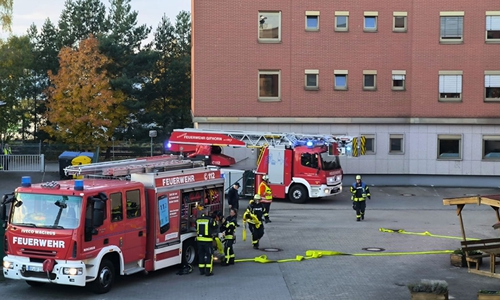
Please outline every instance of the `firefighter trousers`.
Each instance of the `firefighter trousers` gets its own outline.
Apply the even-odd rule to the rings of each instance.
[[[366,200],[361,200],[363,201],[355,201],[354,200],[353,205],[356,211],[356,215],[359,220],[361,218],[364,219],[365,210],[366,206]]]
[[[269,214],[270,210],[270,205],[271,207],[272,202],[261,202],[265,209],[268,214]]]
[[[199,241],[197,242],[198,252],[198,257],[200,274],[211,274],[213,269],[213,242],[205,241]]]
[[[224,262],[223,262],[225,265],[234,264],[235,256],[233,247],[234,243],[234,239],[226,239],[224,242]]]
[[[259,240],[263,237],[264,233],[264,227],[262,223],[257,229],[257,226],[253,224],[249,223],[249,228],[252,233],[252,243],[254,247],[258,248],[259,246]]]

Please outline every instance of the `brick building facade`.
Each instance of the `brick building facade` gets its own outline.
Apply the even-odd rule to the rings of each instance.
[[[368,155],[357,158],[343,158],[345,173],[400,175],[494,175],[500,172],[500,87],[500,60],[496,59],[500,51],[500,2],[493,0],[476,2],[464,0],[448,1],[415,0],[401,1],[356,1],[284,0],[268,1],[192,0],[193,41],[192,60],[192,107],[194,122],[201,128],[208,128],[364,135],[368,138]]]

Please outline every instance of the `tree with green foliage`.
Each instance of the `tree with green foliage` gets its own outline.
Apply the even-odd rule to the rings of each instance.
[[[107,147],[119,122],[127,112],[121,105],[125,97],[120,91],[112,90],[106,67],[111,61],[106,56],[99,52],[97,39],[92,36],[80,42],[78,50],[67,47],[63,48],[59,55],[60,65],[59,72],[55,74],[48,72],[52,86],[48,89],[47,118],[51,125],[43,129],[59,141],[72,145],[76,145],[81,149],[88,145]]]
[[[20,37],[12,36],[4,43],[0,45],[0,83],[0,101],[5,104],[0,107],[0,131],[6,139],[12,138],[14,134],[20,132],[24,137],[31,120],[31,113],[29,106],[26,102],[25,91],[31,75],[30,71],[34,61],[30,42],[27,36]]]
[[[3,30],[4,30],[11,32],[12,18],[13,0],[0,0],[0,24]]]
[[[192,123],[190,115],[191,84],[190,80],[191,64],[191,45],[190,41],[191,35],[190,13],[182,11],[177,15],[175,27],[166,16],[164,16],[154,35],[153,48],[156,54],[156,63],[153,70],[151,80],[147,83],[148,94],[150,97],[148,104],[148,112],[147,117],[155,122],[160,136],[166,137],[174,128],[192,127]]]

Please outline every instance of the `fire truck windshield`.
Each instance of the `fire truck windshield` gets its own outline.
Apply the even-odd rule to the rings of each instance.
[[[324,152],[322,153],[321,154],[321,165],[323,170],[335,170],[340,168],[341,167],[340,165],[339,156],[329,155],[328,152]]]
[[[14,225],[45,228],[64,229],[75,229],[79,226],[82,207],[82,197],[72,196],[37,194],[21,193],[17,193],[15,202],[13,203],[10,218],[10,223]]]

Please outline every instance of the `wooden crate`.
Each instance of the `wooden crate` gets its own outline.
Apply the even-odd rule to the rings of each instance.
[[[500,294],[492,294],[478,293],[478,300],[500,300]]]
[[[411,292],[411,299],[414,300],[448,300],[448,293],[444,294],[423,293],[415,292]]]

